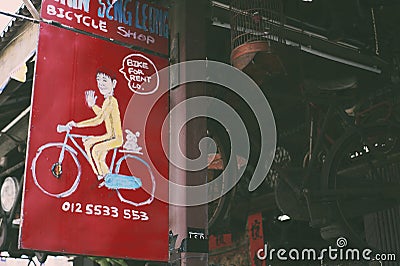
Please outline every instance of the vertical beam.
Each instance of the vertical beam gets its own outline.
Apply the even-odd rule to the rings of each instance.
[[[172,63],[183,62],[191,60],[206,58],[206,36],[209,1],[205,0],[189,1],[181,0],[177,0],[170,13],[171,37],[171,57]],[[201,206],[189,207],[170,206],[170,227],[174,235],[177,235],[176,248],[180,247],[183,240],[188,238],[188,227],[204,229],[207,235],[208,215],[208,209],[206,204]],[[180,132],[179,144],[171,141],[170,145],[172,153],[174,149],[180,148],[187,157],[192,159],[196,158],[200,155],[199,148],[199,141],[206,136],[206,118],[196,118],[185,125]],[[170,95],[170,102],[171,108],[191,97],[198,95],[205,95],[206,83],[191,83],[189,84],[184,84],[173,90]],[[170,165],[170,177],[171,181],[184,185],[196,185],[206,183],[206,170],[191,172]],[[170,258],[171,265],[184,265],[199,266],[208,265],[208,253],[192,253],[183,251]],[[185,121],[187,113],[182,113],[171,118],[171,127],[181,124]],[[185,72],[191,70],[184,69],[180,74],[182,78]],[[176,195],[185,199],[188,195]]]
[[[23,0],[24,3],[30,13],[34,19],[40,20],[40,15],[31,1],[32,0]]]

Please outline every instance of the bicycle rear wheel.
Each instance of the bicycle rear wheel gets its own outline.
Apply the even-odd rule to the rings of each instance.
[[[46,195],[58,198],[63,198],[72,194],[77,188],[80,181],[81,171],[81,167],[73,149],[67,145],[65,146],[63,162],[58,162],[59,157],[64,143],[50,143],[44,145],[39,148],[32,162],[31,170],[33,179],[36,186]]]
[[[119,199],[123,202],[137,207],[147,205],[152,203],[154,199],[155,194],[156,184],[155,178],[152,170],[150,166],[146,161],[139,157],[131,154],[127,154],[119,159],[116,164],[115,173],[119,174],[123,174],[127,176],[132,176],[131,171],[135,170],[134,171],[136,176],[134,177],[141,180],[144,184],[147,182],[148,185],[143,185],[146,192],[146,197],[141,197],[137,191],[130,189],[116,189]]]
[[[368,246],[376,250],[382,250],[383,247],[373,240],[379,232],[379,228],[369,223],[370,217],[397,207],[397,212],[400,204],[400,179],[398,173],[400,169],[400,128],[394,125],[387,124],[383,125],[375,125],[354,129],[346,134],[334,145],[329,153],[323,168],[322,188],[327,192],[327,197],[335,203],[337,218],[334,222],[338,222],[342,225],[353,244],[360,246]]]

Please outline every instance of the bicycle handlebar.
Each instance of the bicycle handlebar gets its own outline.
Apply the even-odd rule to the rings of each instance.
[[[57,125],[57,131],[58,133],[69,132],[70,130],[70,128],[66,125]]]

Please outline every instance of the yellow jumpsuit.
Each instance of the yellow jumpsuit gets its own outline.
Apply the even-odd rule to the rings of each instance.
[[[93,169],[94,173],[100,176],[104,176],[109,173],[109,169],[105,161],[106,156],[109,150],[122,146],[123,142],[123,135],[120,114],[117,100],[114,96],[110,96],[105,99],[101,108],[95,104],[92,109],[96,115],[96,117],[77,123],[76,126],[80,128],[85,127],[97,126],[104,122],[106,129],[106,134],[100,136],[90,137],[84,142],[85,149],[88,156],[89,162]]]

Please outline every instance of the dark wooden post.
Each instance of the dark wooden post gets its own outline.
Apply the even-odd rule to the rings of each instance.
[[[170,11],[171,43],[171,64],[186,61],[206,58],[206,32],[208,24],[208,14],[209,2],[205,0],[191,1],[177,0]],[[176,235],[176,240],[175,249],[182,248],[173,253],[170,259],[171,265],[189,265],[193,266],[202,265],[208,265],[208,254],[203,252],[191,251],[191,246],[183,244],[189,237],[188,228],[192,228],[203,229],[207,236],[208,210],[207,205],[188,207],[170,206],[170,227],[172,234]],[[206,118],[196,118],[185,125],[180,133],[179,145],[171,141],[170,146],[171,152],[175,149],[180,148],[187,157],[192,159],[196,158],[200,155],[199,146],[199,141],[206,136]],[[189,84],[184,84],[172,90],[170,95],[171,103],[170,101],[171,108],[191,97],[198,95],[205,95],[206,83],[191,83]],[[170,179],[177,183],[187,185],[194,185],[206,183],[206,170],[193,172],[182,170],[170,165]],[[182,112],[171,119],[171,128],[185,120],[186,121],[187,113]],[[191,71],[185,69],[179,75],[185,75],[185,71]],[[183,198],[189,195],[174,195]]]

